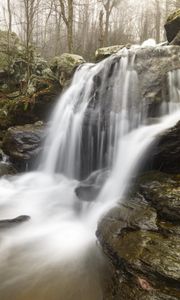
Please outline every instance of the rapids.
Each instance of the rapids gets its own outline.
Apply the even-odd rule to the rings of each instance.
[[[13,218],[22,215],[28,215],[32,218],[27,222],[11,228],[0,230],[0,300],[7,300],[91,300],[103,300],[102,287],[107,280],[108,266],[96,242],[95,231],[100,218],[123,197],[147,150],[159,133],[176,124],[180,119],[180,70],[173,71],[168,74],[170,101],[162,103],[160,120],[157,124],[146,125],[147,115],[141,104],[139,89],[138,76],[134,68],[135,53],[123,50],[121,59],[117,59],[118,55],[113,56],[95,65],[91,64],[84,64],[76,71],[72,84],[60,98],[51,118],[51,125],[42,158],[36,171],[17,176],[0,178],[0,220]],[[79,200],[74,191],[81,180],[89,176],[97,170],[108,170],[108,174],[95,200],[91,203]],[[104,108],[108,102],[108,109],[104,112]],[[86,157],[82,165],[82,156]]]

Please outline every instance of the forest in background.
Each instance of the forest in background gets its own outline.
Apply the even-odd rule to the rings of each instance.
[[[35,45],[41,55],[47,59],[65,52],[81,54],[85,59],[91,59],[96,49],[100,47],[119,44],[139,44],[150,38],[155,39],[157,43],[165,40],[165,37],[163,25],[168,15],[176,9],[180,7],[180,0],[86,0],[1,0],[0,7],[0,30],[7,30],[9,33],[15,31],[25,44],[28,50],[31,45]]]

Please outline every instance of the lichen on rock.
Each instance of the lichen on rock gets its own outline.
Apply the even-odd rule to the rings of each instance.
[[[66,86],[68,83],[73,74],[77,67],[85,62],[85,60],[80,56],[75,54],[63,53],[62,55],[54,57],[50,62],[50,67],[52,71],[55,75],[56,77],[59,81],[62,87]]]

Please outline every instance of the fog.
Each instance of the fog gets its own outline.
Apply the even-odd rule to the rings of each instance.
[[[150,38],[154,38],[157,43],[164,41],[165,37],[163,25],[168,15],[176,9],[180,7],[180,0],[135,0],[70,0],[72,1],[60,0],[1,0],[0,5],[0,29],[5,31],[9,29],[16,32],[23,42],[29,42],[37,47],[42,55],[46,58],[49,58],[64,52],[71,52],[81,54],[87,59],[92,58],[95,50],[99,47],[103,47],[117,44],[140,43]]]

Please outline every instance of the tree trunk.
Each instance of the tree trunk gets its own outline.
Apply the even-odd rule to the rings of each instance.
[[[12,16],[11,9],[10,0],[7,0],[8,14],[8,50],[7,48],[8,52],[8,70],[9,68],[8,77],[8,81],[10,81],[9,75],[10,73],[11,57],[11,41],[12,25]]]
[[[161,12],[159,0],[156,0],[156,21],[155,19],[156,25],[156,42],[159,43],[161,39],[161,30],[160,32],[161,26]]]
[[[104,16],[102,9],[99,14],[99,39],[100,47],[103,47],[104,45],[104,37],[103,22],[103,14]]]
[[[108,46],[109,40],[109,26],[110,10],[110,0],[108,0],[105,6],[106,15],[105,26],[105,34],[104,41],[106,46]]]
[[[68,0],[68,17],[67,32],[68,48],[69,53],[72,53],[73,51],[73,0]]]

